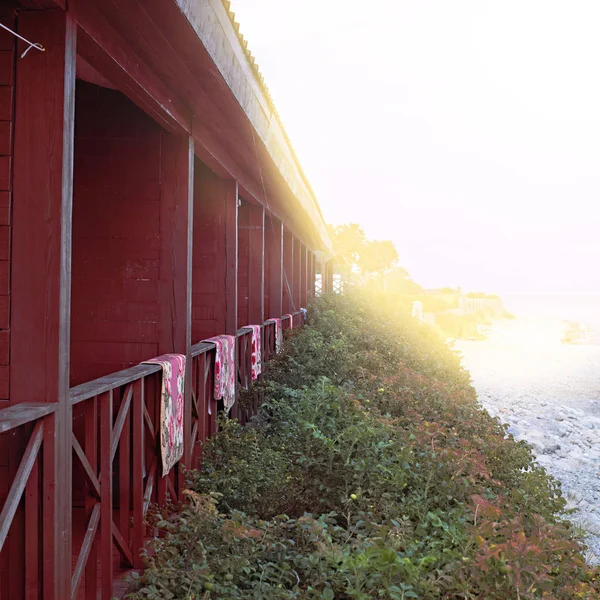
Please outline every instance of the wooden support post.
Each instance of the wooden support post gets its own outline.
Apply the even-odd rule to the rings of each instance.
[[[267,318],[276,317],[280,317],[283,311],[283,246],[284,232],[283,223],[274,217],[268,217],[267,233],[269,260],[268,259],[269,271],[268,279],[269,291],[269,305]]]
[[[192,414],[191,391],[191,331],[192,297],[192,257],[194,146],[193,138],[187,135],[165,134],[161,138],[160,256],[159,267],[160,318],[159,323],[159,354],[172,353],[184,354],[186,358],[186,372],[184,430],[184,465],[191,467],[190,443]]]
[[[196,343],[202,339],[224,333],[234,335],[237,330],[237,306],[238,236],[238,187],[236,181],[219,179],[196,160],[194,178],[193,291],[192,343]]]
[[[265,243],[265,208],[261,205],[249,205],[249,234],[248,238],[249,244],[248,253],[248,324],[254,324],[259,325],[263,323],[264,317],[264,297],[265,263],[264,255]]]
[[[308,291],[308,251],[306,247],[302,243],[301,248],[301,276],[300,295],[300,307],[305,308],[307,303]]]
[[[236,181],[229,180],[224,182],[224,234],[223,247],[224,251],[223,262],[225,273],[225,287],[223,297],[225,301],[225,333],[229,335],[235,335],[237,331],[238,268],[238,208],[239,204],[238,193],[238,186]]]
[[[43,45],[46,52],[29,52],[26,60],[17,60],[14,164],[12,252],[12,312],[10,389],[12,404],[32,401],[57,403],[54,436],[48,436],[44,448],[44,486],[52,485],[51,489],[44,488],[44,526],[52,526],[53,554],[48,556],[49,540],[45,537],[43,562],[44,568],[44,599],[70,598],[72,547],[72,516],[71,507],[72,485],[72,412],[69,394],[72,199],[76,44],[76,22],[63,10],[19,12],[19,34]],[[53,471],[53,481],[49,482],[47,470]],[[20,43],[19,53],[27,46]]]
[[[309,299],[315,298],[315,285],[316,269],[316,265],[315,254],[309,250],[309,264],[308,287],[308,295]]]
[[[326,285],[328,292],[334,292],[334,287],[333,283],[334,281],[334,265],[332,261],[328,261],[326,264]]]
[[[293,235],[288,229],[284,229],[283,240],[283,313],[290,313],[293,311],[294,291],[294,250]]]
[[[294,236],[294,246],[293,257],[294,261],[293,274],[294,283],[293,288],[293,308],[291,312],[297,312],[301,305],[301,276],[302,262],[301,258],[302,252],[302,245],[300,240]]]

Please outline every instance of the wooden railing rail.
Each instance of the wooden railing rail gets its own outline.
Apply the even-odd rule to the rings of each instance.
[[[54,434],[56,403],[23,403],[0,410],[0,435],[11,435],[10,446],[24,449],[0,513],[0,552],[2,552],[18,512],[22,511],[20,526],[24,527],[25,537],[24,559],[25,587],[34,597],[39,595],[44,581],[49,582],[52,575],[54,562],[50,556],[46,561],[41,560],[42,548],[52,547],[54,543],[53,531],[54,519],[52,512],[52,500],[42,495],[42,489],[49,489],[54,481]]]

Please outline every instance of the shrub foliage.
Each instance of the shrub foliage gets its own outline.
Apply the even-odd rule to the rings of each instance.
[[[220,433],[206,445],[202,470],[189,473],[188,503],[180,512],[158,524],[166,530],[146,555],[147,566],[130,599],[324,599],[484,599],[488,600],[598,598],[597,574],[584,565],[582,545],[564,517],[565,503],[558,483],[536,464],[528,446],[506,435],[504,427],[479,406],[470,379],[453,350],[432,330],[391,305],[355,293],[348,297],[326,296],[315,301],[309,313],[309,327],[291,335],[260,386],[265,402],[251,426],[242,429],[234,422],[222,420]]]

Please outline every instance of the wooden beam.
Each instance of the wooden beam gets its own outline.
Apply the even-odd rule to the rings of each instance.
[[[223,184],[224,215],[225,219],[224,224],[224,251],[225,287],[223,299],[225,303],[225,333],[229,335],[236,335],[237,331],[238,271],[238,215],[239,199],[237,182],[232,180],[225,180]]]
[[[194,183],[193,280],[193,321],[192,326],[194,344],[204,338],[224,333],[235,335],[237,328],[237,281],[238,259],[238,189],[236,181],[219,179],[196,160]]]
[[[194,142],[189,135],[167,135],[162,136],[161,149],[160,247],[159,276],[160,319],[159,326],[159,353],[177,353],[189,355],[191,346],[192,244],[193,206],[193,176]]]
[[[191,382],[192,261],[194,186],[194,142],[192,137],[188,135],[165,134],[161,138],[161,169],[159,283],[159,354],[173,353],[186,355],[186,382]],[[191,386],[186,384],[184,392],[184,459],[186,466],[190,467],[189,447],[192,417],[191,408]]]
[[[52,534],[54,538],[54,554],[52,558],[44,556],[44,572],[49,581],[44,580],[44,598],[59,599],[70,598],[72,547],[71,535],[72,413],[69,391],[72,194],[75,84],[76,66],[76,25],[71,16],[61,10],[19,12],[19,34],[42,44],[46,52],[29,52],[25,60],[17,60],[16,104],[19,108],[15,121],[14,189],[12,247],[12,270],[11,397],[12,403],[39,401],[57,403],[53,456],[55,477],[52,490],[44,490],[44,496],[53,495]],[[44,445],[44,453],[51,450]]]
[[[293,312],[294,298],[294,235],[286,228],[284,228],[283,239],[283,312],[287,314]]]
[[[272,216],[267,219],[267,245],[269,256],[268,264],[269,268],[268,282],[269,288],[269,311],[268,318],[275,317],[280,317],[283,312],[283,240],[284,232],[283,223],[279,220]]]
[[[293,278],[294,282],[293,287],[293,310],[289,312],[297,312],[301,306],[301,299],[302,295],[301,288],[302,276],[301,278],[302,264],[302,243],[298,238],[294,236],[293,265]]]
[[[264,251],[265,247],[265,208],[261,205],[249,205],[249,245],[248,268],[248,315],[249,323],[259,325],[263,323],[264,319],[264,297],[265,263]]]
[[[120,36],[103,13],[90,0],[70,0],[69,12],[73,14],[81,28],[78,50],[84,60],[93,67],[169,132],[178,133],[191,132],[192,113],[185,105],[148,67],[132,48],[129,42]]]
[[[306,246],[303,244],[301,244],[301,270],[300,277],[301,281],[300,288],[300,307],[305,308],[307,303],[308,289],[307,291],[308,283],[308,252]]]

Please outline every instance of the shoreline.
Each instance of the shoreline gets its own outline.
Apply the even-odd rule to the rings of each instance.
[[[508,432],[530,443],[539,464],[560,481],[570,507],[579,510],[571,519],[588,532],[586,539],[590,549],[588,561],[593,564],[600,563],[600,331],[595,331],[589,343],[561,343],[566,321],[550,317],[519,317],[510,321],[500,321],[492,326],[488,339],[483,341],[455,341],[454,346],[460,353],[463,364],[469,371],[480,402],[490,413],[509,425]]]

